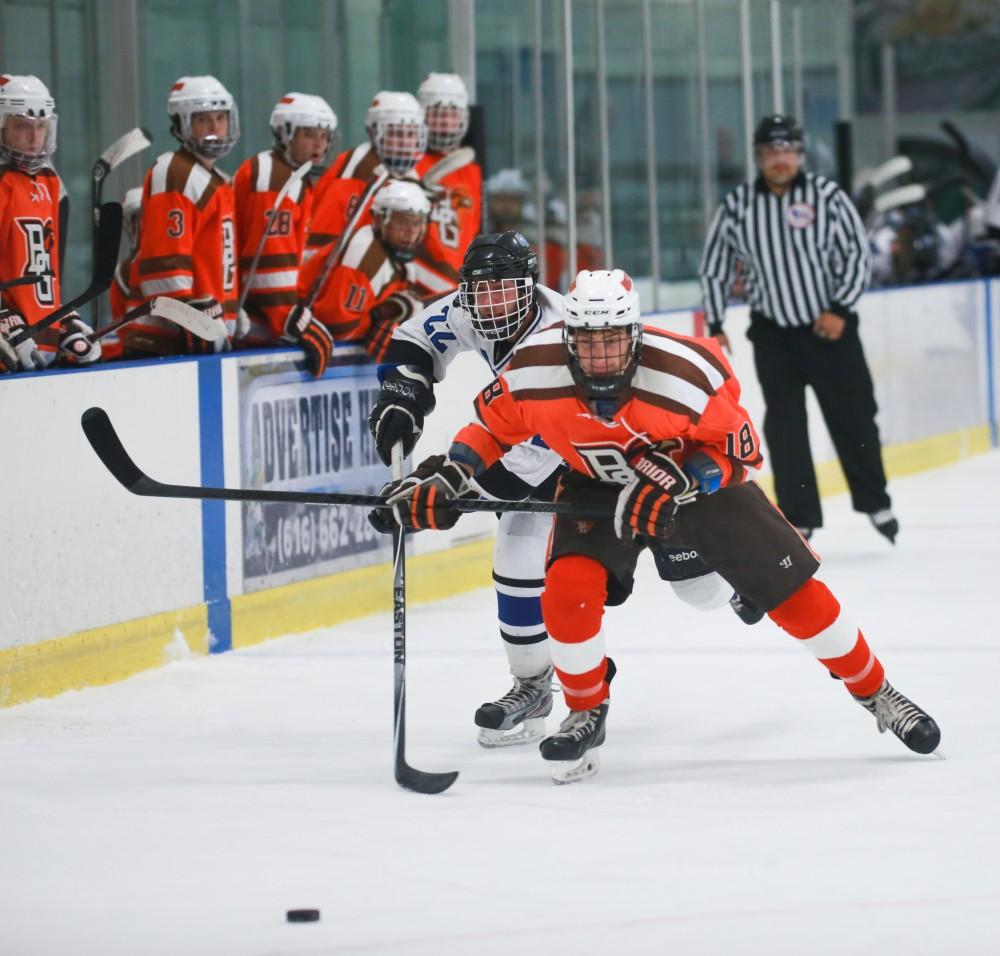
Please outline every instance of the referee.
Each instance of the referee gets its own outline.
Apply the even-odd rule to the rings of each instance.
[[[774,472],[777,502],[787,519],[808,538],[822,523],[822,511],[808,437],[805,386],[813,387],[848,483],[854,509],[867,514],[876,529],[893,543],[899,527],[891,509],[881,455],[873,384],[858,334],[858,317],[853,308],[866,287],[869,270],[869,249],[863,225],[852,203],[835,182],[802,170],[803,130],[791,116],[777,114],[765,117],[757,126],[753,139],[759,174],[755,181],[738,186],[725,197],[710,226],[699,270],[708,329],[728,349],[723,327],[726,301],[737,259],[744,265],[751,320],[748,337],[753,344],[756,369],[765,400],[764,431]]]

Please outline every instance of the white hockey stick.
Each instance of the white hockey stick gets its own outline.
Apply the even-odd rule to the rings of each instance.
[[[436,185],[446,176],[458,169],[475,161],[476,157],[475,151],[472,147],[463,146],[446,155],[427,170],[422,177],[423,186],[431,187]]]
[[[924,201],[927,196],[927,191],[925,186],[921,184],[909,184],[891,190],[875,198],[874,208],[877,213],[881,214],[896,208]]]
[[[898,154],[879,166],[872,172],[870,183],[876,190],[896,177],[912,171],[913,166],[912,160],[907,156]]]
[[[208,317],[205,313],[182,301],[164,296],[158,296],[132,310],[118,320],[96,331],[90,338],[95,341],[117,330],[131,321],[150,315],[169,321],[184,329],[197,337],[210,342],[222,341],[228,334],[226,324],[220,319]]]
[[[268,213],[264,230],[257,247],[249,269],[243,279],[243,287],[237,304],[237,316],[242,311],[258,266],[260,258],[272,224],[285,198],[297,184],[301,182],[313,166],[312,161],[306,161],[293,172],[279,191],[271,209]]]

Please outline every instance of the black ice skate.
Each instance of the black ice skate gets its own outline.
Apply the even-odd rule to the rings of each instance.
[[[543,673],[527,678],[514,677],[513,687],[497,701],[485,703],[477,709],[474,720],[479,729],[478,743],[485,748],[495,748],[521,744],[538,740],[545,735],[544,720],[551,712],[553,704],[552,687],[553,668],[551,664]]]
[[[912,751],[923,754],[930,754],[938,747],[941,735],[939,727],[931,717],[884,680],[880,690],[874,695],[865,698],[857,697],[858,702],[876,717],[879,733],[890,730]]]
[[[881,511],[869,514],[869,518],[877,531],[890,541],[890,543],[895,544],[895,539],[899,532],[899,524],[893,513],[889,508]]]
[[[539,746],[543,760],[552,761],[552,775],[555,783],[562,784],[574,782],[596,773],[599,767],[597,748],[604,744],[606,733],[606,721],[609,704],[607,700],[596,707],[583,711],[573,711],[563,720],[557,733],[543,740]]]

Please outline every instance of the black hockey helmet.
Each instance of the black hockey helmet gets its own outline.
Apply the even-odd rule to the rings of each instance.
[[[771,114],[762,118],[755,129],[752,142],[755,147],[782,142],[801,146],[805,140],[802,128],[794,118],[786,114]]]
[[[460,271],[459,295],[462,307],[469,312],[474,329],[485,338],[493,340],[508,340],[514,338],[532,312],[539,275],[538,255],[524,236],[516,231],[478,235],[468,247]]]

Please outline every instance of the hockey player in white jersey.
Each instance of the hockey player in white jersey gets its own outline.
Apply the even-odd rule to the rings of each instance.
[[[368,419],[378,454],[388,465],[394,444],[402,441],[404,454],[410,454],[422,430],[424,419],[435,407],[434,385],[444,379],[450,362],[461,352],[474,351],[484,358],[495,375],[507,366],[516,345],[531,333],[562,318],[563,296],[539,284],[538,256],[521,233],[510,231],[478,236],[470,245],[463,260],[458,291],[439,298],[396,329],[379,373],[382,388]],[[552,711],[552,662],[540,604],[552,515],[506,512],[500,515],[493,567],[500,633],[514,683],[506,695],[479,707],[475,715],[480,745],[490,748],[530,742],[544,737],[544,718]],[[516,446],[472,483],[485,498],[553,500],[558,479],[565,469],[562,459],[537,439]],[[720,607],[728,602],[733,590],[692,551],[654,554],[661,575],[684,601],[705,610]],[[391,512],[376,509],[369,518],[380,531],[392,530]]]

